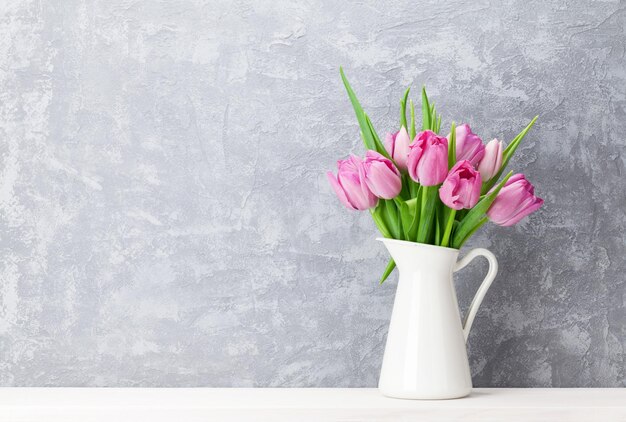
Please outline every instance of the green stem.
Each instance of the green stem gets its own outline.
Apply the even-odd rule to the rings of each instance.
[[[417,198],[417,194],[419,189],[419,184],[415,182],[407,175],[407,183],[409,187],[409,191],[411,199],[416,198]]]
[[[456,127],[454,121],[451,126],[450,138],[448,144],[448,168],[451,169],[456,163]]]
[[[448,247],[451,233],[455,217],[455,215],[457,210],[453,209],[451,209],[449,213],[443,237],[441,244],[441,246],[446,247]]]
[[[430,236],[434,218],[435,210],[434,208],[436,200],[438,196],[438,186],[428,186],[430,187],[422,186],[422,194],[420,212],[420,218],[417,239],[417,243],[427,243]]]
[[[427,204],[427,200],[429,191],[430,191],[430,187],[426,186],[424,186],[423,191],[424,191],[421,200],[421,214],[424,215]]]
[[[401,177],[402,183],[402,187],[401,191],[400,196],[404,201],[408,200],[412,198],[411,186],[411,182],[412,182],[408,174],[403,174]]]

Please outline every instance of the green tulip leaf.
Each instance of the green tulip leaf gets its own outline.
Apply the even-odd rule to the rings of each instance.
[[[410,239],[409,235],[410,231],[409,230],[413,220],[413,216],[411,213],[409,206],[405,202],[398,198],[394,198],[397,207],[400,212],[400,216],[402,225],[402,231],[404,235],[404,239]]]
[[[431,125],[430,130],[434,131],[436,127],[436,111],[434,103],[432,103],[430,107],[430,121]]]
[[[369,129],[371,135],[374,142],[374,150],[378,152],[382,155],[391,160],[391,158],[383,144],[377,134],[369,117],[365,114],[366,123]]]
[[[377,150],[375,141],[369,126],[367,122],[367,117],[364,111],[346,77],[344,73],[342,68],[340,66],[340,72],[342,80],[351,102],[353,107],[362,133],[365,146],[368,149]]]
[[[431,123],[430,118],[431,116],[430,111],[430,107],[425,87],[423,87],[422,90],[422,113],[423,117],[422,130],[426,130],[430,129]]]
[[[484,194],[489,191],[498,180],[506,168],[510,160],[523,139],[534,124],[538,118],[536,115],[531,121],[510,143],[503,151],[503,160],[502,165],[500,169],[493,178],[484,184],[481,190],[481,194]]]
[[[392,272],[396,266],[394,259],[390,259],[383,274],[381,278],[380,283],[382,285]]]
[[[420,211],[421,211],[419,206],[417,206],[418,202],[420,199],[423,190],[420,186],[417,190],[417,197],[413,200],[415,205],[414,204],[414,209],[412,214],[413,216],[413,220],[409,229],[409,236],[407,240],[417,239],[418,229],[419,229]],[[406,204],[411,208],[410,200]]]
[[[531,121],[511,142],[504,150],[503,152],[506,157],[510,158],[513,154],[521,141],[532,127],[538,118],[540,116],[535,116]]]
[[[377,227],[381,233],[385,238],[392,238],[391,232],[384,221],[381,215],[380,203],[374,210],[370,210],[373,219]]]
[[[399,217],[399,213],[395,204],[393,200],[383,200],[382,198],[379,202],[379,207],[381,207],[381,212],[383,219],[391,234],[393,239],[402,239],[402,233],[400,225],[402,220]]]
[[[417,237],[420,208],[416,206],[417,201],[416,197],[408,201],[404,201],[397,197],[393,200],[400,213],[402,231],[405,240],[412,241]],[[420,191],[418,190],[418,196]]]
[[[412,213],[414,209],[416,209],[418,201],[419,194],[420,190],[418,186],[418,191],[417,196],[413,198],[406,201],[405,202],[409,207]]]
[[[482,218],[477,224],[467,235],[459,244],[458,248],[461,248],[466,241],[483,225],[488,221],[487,217]]]
[[[408,128],[406,116],[406,108],[408,97],[410,91],[410,87],[408,88],[407,88],[402,99],[401,100],[400,104],[401,108],[400,115],[400,125],[406,129]]]

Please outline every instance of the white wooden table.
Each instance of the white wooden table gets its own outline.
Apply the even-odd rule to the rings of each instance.
[[[288,421],[292,422],[313,421],[566,421],[626,421],[626,389],[476,389],[468,398],[443,401],[417,401],[383,398],[376,389],[184,389],[18,388],[0,388],[0,421],[89,422],[93,421],[122,422],[128,421],[149,422],[171,421],[175,422],[192,421]]]

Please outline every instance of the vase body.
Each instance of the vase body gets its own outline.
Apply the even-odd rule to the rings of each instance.
[[[399,272],[399,279],[379,381],[379,389],[384,396],[409,399],[449,399],[467,396],[471,391],[472,383],[465,343],[473,318],[485,292],[497,272],[497,264],[492,254],[484,249],[475,250],[466,257],[466,262],[457,262],[459,250],[390,239],[381,239],[395,261]],[[477,255],[487,256],[491,265],[490,271],[470,308],[466,322],[462,323],[453,282],[453,272],[461,268]]]

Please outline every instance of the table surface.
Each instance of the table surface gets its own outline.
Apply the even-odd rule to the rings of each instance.
[[[255,389],[171,388],[0,388],[0,421],[82,421],[113,421],[117,422],[132,421],[316,421],[412,421],[416,420],[443,421],[461,420],[466,421],[626,421],[626,389],[474,389],[470,396],[462,399],[437,401],[426,401],[391,399],[381,396],[377,389]]]

